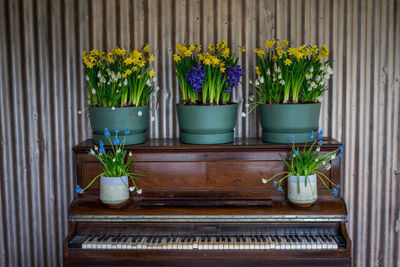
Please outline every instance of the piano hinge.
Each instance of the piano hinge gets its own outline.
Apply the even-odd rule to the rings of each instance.
[[[181,223],[190,222],[198,223],[207,222],[245,222],[249,223],[270,222],[347,222],[347,216],[343,215],[192,215],[167,215],[163,216],[159,215],[70,215],[70,221],[77,222],[183,222]]]

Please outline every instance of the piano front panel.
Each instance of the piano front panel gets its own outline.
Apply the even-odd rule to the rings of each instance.
[[[139,187],[143,189],[144,197],[148,193],[180,191],[185,192],[206,191],[211,193],[216,192],[223,191],[227,193],[232,192],[260,192],[273,198],[282,199],[286,197],[286,192],[278,192],[272,181],[266,185],[261,182],[262,177],[266,178],[270,177],[279,172],[285,171],[283,163],[277,158],[278,152],[271,152],[265,151],[257,152],[257,157],[254,157],[254,153],[250,152],[231,153],[228,158],[227,153],[213,152],[197,152],[198,156],[193,156],[194,153],[187,153],[185,150],[180,153],[173,153],[158,151],[156,153],[142,152],[136,152],[136,163],[134,168],[134,172],[144,174],[137,183]],[[96,176],[101,172],[101,170],[95,158],[87,155],[87,153],[77,153],[77,161],[80,167],[78,169],[78,184],[84,187]],[[338,174],[337,176],[340,158],[332,161],[333,168],[322,171],[336,183],[341,183]],[[99,181],[96,181],[91,187],[82,197],[98,197]],[[319,196],[332,197],[331,191],[326,190],[322,183],[318,183],[319,192]],[[192,161],[190,157],[200,159],[197,161]],[[286,180],[281,186],[286,189]],[[153,156],[159,159],[155,160]],[[280,154],[285,155],[282,151]]]

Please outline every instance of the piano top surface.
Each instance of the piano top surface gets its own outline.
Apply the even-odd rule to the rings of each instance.
[[[277,201],[272,201],[272,206],[217,206],[211,207],[175,206],[141,206],[135,201],[131,200],[127,207],[120,209],[112,209],[102,206],[99,199],[92,199],[76,198],[71,205],[70,212],[70,216],[79,215],[133,215],[131,216],[140,215],[167,216],[173,215],[206,216],[211,216],[238,215],[243,216],[262,215],[313,215],[344,216],[347,214],[345,204],[342,198],[328,199],[319,199],[315,204],[308,208],[303,208],[292,205],[287,200]]]
[[[126,146],[128,150],[134,150],[138,151],[143,150],[147,151],[156,150],[198,151],[227,150],[260,150],[258,149],[267,150],[286,150],[290,148],[289,144],[280,144],[264,143],[261,138],[235,138],[232,143],[225,144],[203,145],[183,144],[178,138],[154,139],[148,139],[144,144]],[[336,149],[341,143],[330,137],[323,137],[323,145],[321,148],[322,151]],[[73,148],[74,152],[83,151],[86,153],[88,149],[92,148],[94,144],[92,139],[88,139]],[[301,146],[304,144],[296,144],[296,146]]]

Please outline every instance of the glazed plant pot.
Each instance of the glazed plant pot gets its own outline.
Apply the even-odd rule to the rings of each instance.
[[[140,106],[138,107],[118,107],[114,108],[104,107],[89,107],[89,111],[90,121],[93,132],[93,142],[98,145],[101,140],[104,144],[109,145],[109,140],[104,135],[104,129],[107,128],[111,133],[111,141],[115,135],[114,129],[118,128],[122,133],[118,134],[119,137],[125,136],[124,131],[129,128],[130,133],[126,135],[125,145],[127,145],[144,143],[146,141],[148,121],[149,119],[149,106]]]
[[[234,134],[233,129],[236,123],[237,110],[238,106],[237,104],[202,106],[204,105],[182,105],[178,104],[177,107],[178,120],[180,129],[180,139],[183,143],[194,144],[217,144],[233,142]]]
[[[129,187],[128,176],[116,177],[112,177],[100,176],[100,199],[103,205],[113,208],[118,208],[126,205],[129,201]]]
[[[263,104],[259,106],[260,116],[260,120],[263,131],[262,135],[264,142],[273,143],[290,143],[293,135],[295,139],[294,143],[303,143],[312,141],[309,136],[311,132],[314,132],[314,137],[317,136],[321,104],[319,103],[314,103],[310,104]]]
[[[287,196],[290,202],[297,206],[308,207],[312,205],[316,201],[317,197],[317,178],[315,174],[313,175],[309,175],[307,179],[307,183],[305,183],[306,176],[300,176],[298,177],[294,175],[290,175],[288,178],[288,185]]]

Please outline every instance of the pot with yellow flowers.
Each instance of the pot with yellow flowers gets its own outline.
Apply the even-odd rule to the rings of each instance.
[[[235,54],[239,51],[245,52],[244,47],[239,47],[232,53],[230,48],[227,45],[226,41],[222,41],[215,45],[209,45],[207,50],[203,51],[200,45],[193,44],[186,46],[179,44],[177,46],[177,54],[174,54],[175,67],[181,93],[180,103],[177,106],[177,111],[180,130],[180,138],[182,142],[193,144],[211,144],[228,143],[233,141],[234,134],[233,129],[235,127],[237,114],[237,103],[231,102],[231,93],[238,86],[242,73],[242,68],[238,63],[239,57]]]
[[[128,129],[130,133],[126,137],[126,144],[137,144],[145,142],[149,117],[150,101],[153,92],[155,93],[158,89],[155,78],[155,71],[150,67],[155,58],[150,52],[150,47],[147,43],[141,50],[135,49],[129,51],[119,48],[115,48],[108,52],[101,52],[97,50],[82,53],[83,60],[85,68],[85,75],[87,87],[88,108],[89,112],[91,126],[93,131],[93,140],[96,145],[101,143],[110,144],[108,139],[104,137],[104,129],[108,130],[112,137],[117,135],[116,129]]]
[[[135,182],[138,176],[144,176],[141,174],[133,173],[132,171],[134,159],[132,152],[127,152],[125,148],[125,141],[130,132],[127,128],[125,131],[125,137],[118,137],[119,130],[117,129],[115,137],[111,137],[111,133],[106,129],[104,129],[104,136],[110,143],[110,148],[106,151],[103,142],[100,142],[99,146],[95,145],[94,148],[89,151],[89,155],[96,157],[99,162],[103,172],[93,178],[91,182],[86,187],[82,188],[77,184],[76,191],[80,194],[82,194],[100,177],[100,201],[104,206],[112,208],[120,208],[127,205],[129,202],[129,191],[134,192],[135,190],[137,194],[141,194],[143,190],[138,188]],[[131,180],[131,185],[130,187],[129,180]]]
[[[291,136],[291,151],[288,161],[279,155],[288,170],[275,175],[268,179],[262,178],[262,183],[267,183],[274,180],[274,185],[278,187],[278,191],[283,191],[282,184],[285,179],[287,179],[287,197],[290,202],[296,206],[307,207],[311,206],[318,199],[317,182],[319,179],[327,190],[331,190],[335,196],[338,196],[340,185],[332,182],[327,175],[323,173],[324,170],[328,170],[332,167],[329,163],[337,157],[341,157],[343,152],[343,145],[341,145],[335,150],[324,154],[320,154],[320,150],[323,143],[321,139],[323,134],[322,130],[315,136],[313,131],[308,135],[309,140],[314,140],[310,145],[306,142],[303,148],[297,147],[294,145],[295,141],[295,137]]]
[[[255,88],[255,94],[248,99],[254,105],[248,113],[242,113],[243,118],[255,108],[259,106],[261,125],[263,129],[262,137],[265,142],[274,143],[290,143],[291,136],[295,136],[296,143],[302,143],[307,142],[310,131],[312,131],[316,137],[319,126],[319,120],[322,96],[328,88],[327,82],[333,72],[328,59],[329,51],[325,44],[321,47],[305,45],[298,47],[289,47],[289,42],[285,40],[266,41],[266,51],[256,48],[255,52],[257,55],[257,64],[256,68],[257,78],[253,84]]]

